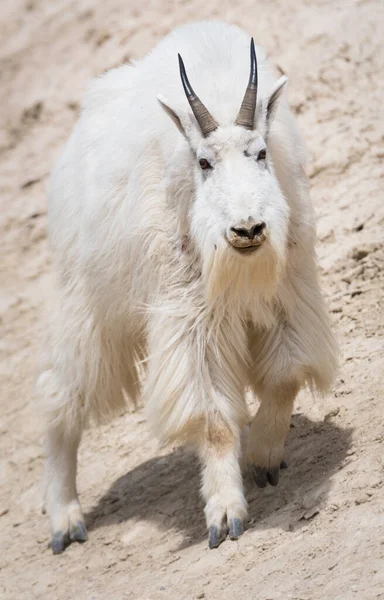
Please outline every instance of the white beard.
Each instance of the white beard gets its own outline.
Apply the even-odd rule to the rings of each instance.
[[[249,320],[263,327],[269,328],[275,323],[275,316],[272,310],[279,280],[285,265],[285,255],[281,256],[276,251],[267,241],[265,246],[256,251],[254,255],[246,256],[241,255],[226,246],[222,246],[209,253],[209,258],[203,262],[203,277],[205,292],[205,299],[209,308],[214,310],[218,316],[227,311],[236,315],[244,320]]]

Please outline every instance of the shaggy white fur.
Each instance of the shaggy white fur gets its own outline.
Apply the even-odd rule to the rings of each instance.
[[[236,27],[214,22],[189,24],[170,33],[144,60],[111,71],[90,84],[79,120],[51,176],[49,194],[49,231],[58,273],[56,311],[39,386],[48,410],[47,505],[51,515],[54,552],[61,552],[69,541],[86,537],[76,490],[76,456],[82,428],[90,415],[102,421],[123,408],[126,394],[134,400],[140,392],[139,363],[146,366],[144,397],[149,421],[162,440],[182,439],[196,443],[203,463],[203,489],[211,547],[219,544],[229,530],[231,538],[240,535],[246,510],[240,466],[241,429],[249,420],[244,394],[247,387],[254,388],[262,403],[251,426],[247,454],[258,484],[275,483],[293,403],[299,387],[307,383],[322,392],[331,385],[336,363],[336,349],[317,282],[314,248],[315,235],[313,215],[304,168],[303,146],[284,96],[280,98],[286,78],[275,82],[262,50],[258,49],[258,100],[253,131],[234,125],[249,75],[249,36]],[[177,53],[182,54],[192,85],[220,126],[204,138],[190,109],[181,84],[177,64]],[[254,253],[242,254],[228,243],[228,232],[249,220],[266,223],[265,240]],[[275,99],[272,115],[267,108],[272,94]],[[207,160],[211,168],[201,170],[199,160]]]

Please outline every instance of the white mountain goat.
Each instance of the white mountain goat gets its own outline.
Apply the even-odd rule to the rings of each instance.
[[[261,405],[250,425],[245,457],[257,485],[277,484],[294,399],[305,383],[322,392],[328,389],[334,376],[336,350],[317,280],[314,248],[315,232],[307,180],[303,171],[303,147],[287,103],[281,96],[287,78],[273,79],[262,50],[251,45],[251,66],[249,74],[249,36],[238,28],[213,21],[186,25],[174,30],[143,60],[113,70],[93,82],[85,98],[81,115],[53,172],[49,192],[49,229],[58,274],[56,310],[40,387],[48,408],[46,502],[52,520],[52,552],[60,554],[71,541],[84,541],[87,536],[76,489],[76,461],[81,432],[89,416],[101,421],[124,408],[125,395],[135,399],[140,391],[138,364],[146,365],[143,394],[149,421],[162,441],[181,440],[196,445],[202,464],[202,485],[210,547],[216,547],[227,535],[234,540],[241,535],[247,511],[240,465],[242,431],[250,419],[245,401],[246,388],[256,392]]]

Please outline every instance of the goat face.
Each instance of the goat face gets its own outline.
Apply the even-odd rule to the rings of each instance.
[[[277,181],[264,139],[257,131],[248,131],[237,126],[223,128],[219,128],[207,137],[201,139],[195,151],[195,200],[192,212],[192,233],[197,246],[203,254],[219,248],[244,260],[256,260],[267,253],[273,253],[277,259],[283,257],[286,243],[288,211],[288,206]]]

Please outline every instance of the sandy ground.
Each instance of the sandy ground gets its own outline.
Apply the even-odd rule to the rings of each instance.
[[[248,0],[230,1],[144,0],[138,5],[130,0],[2,0],[0,7],[0,230],[1,234],[0,365],[0,597],[6,599],[195,599],[319,600],[384,598],[384,469],[383,352],[384,326],[383,283],[384,278],[383,109],[383,60],[384,6],[381,0],[338,1],[320,0]],[[310,178],[318,219],[320,275],[342,351],[341,369],[333,391],[320,405],[304,392],[297,403],[287,446],[288,470],[283,472],[279,487],[257,490],[247,481],[250,519],[246,533],[238,542],[225,542],[217,551],[208,551],[198,482],[198,468],[195,458],[180,448],[158,449],[140,412],[128,412],[106,427],[87,431],[81,448],[78,481],[90,535],[87,545],[73,545],[62,555],[54,557],[47,547],[49,520],[40,514],[40,482],[42,470],[42,424],[33,402],[40,334],[44,323],[44,301],[50,290],[51,264],[46,239],[46,178],[54,159],[75,120],[88,78],[145,52],[176,24],[198,18],[219,18],[242,25],[266,48],[274,65],[290,75],[289,96],[308,144]]]

